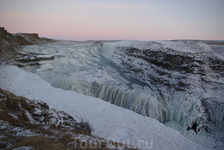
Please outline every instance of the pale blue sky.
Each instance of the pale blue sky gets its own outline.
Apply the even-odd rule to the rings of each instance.
[[[42,36],[59,39],[87,40],[90,39],[117,39],[140,40],[160,40],[183,39],[197,39],[224,40],[224,0],[110,0],[112,1],[106,0],[0,0],[0,26],[4,26],[9,32],[35,32]]]

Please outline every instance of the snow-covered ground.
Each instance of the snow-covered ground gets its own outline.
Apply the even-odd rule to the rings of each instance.
[[[5,82],[7,88],[21,95],[36,99],[44,98],[52,104],[50,106],[65,110],[73,114],[73,117],[89,121],[93,125],[95,129],[94,133],[105,138],[113,138],[122,142],[128,139],[131,140],[134,146],[150,146],[149,141],[153,140],[158,140],[157,136],[162,135],[163,129],[168,132],[172,130],[163,126],[157,120],[176,130],[189,139],[211,149],[223,149],[223,128],[224,124],[222,117],[224,113],[223,92],[224,78],[220,75],[222,71],[216,72],[211,70],[206,63],[208,56],[222,61],[222,47],[210,46],[203,43],[191,41],[119,41],[117,42],[107,42],[102,44],[93,42],[67,42],[39,45],[26,46],[22,49],[30,55],[25,58],[18,59],[16,64],[25,70],[34,73],[44,80],[51,85],[39,80],[51,91],[53,89],[57,91],[56,94],[51,94],[47,95],[41,84],[31,86],[30,92],[22,88],[10,87],[11,81],[7,83],[9,79]],[[119,108],[106,102],[102,101],[102,99],[111,103],[131,110],[140,114],[138,115],[125,109]],[[158,125],[162,132],[154,133],[152,128]],[[196,68],[193,72],[186,72],[188,66]],[[72,94],[68,91],[52,88],[55,87],[76,92]],[[17,78],[16,85],[20,82],[22,87],[25,86]],[[27,74],[17,68],[18,73]],[[5,69],[10,73],[14,69]],[[81,107],[76,110],[69,110],[77,107]],[[101,99],[93,98],[88,96],[94,96]],[[113,119],[107,117],[107,116],[116,117]],[[205,70],[205,72],[201,72],[201,68]],[[38,95],[38,91],[44,95]],[[142,115],[151,117],[152,118],[143,117]],[[149,124],[151,129],[146,128]],[[77,93],[89,95],[85,96]],[[50,102],[55,99],[55,103]],[[137,119],[142,117],[142,121]],[[171,67],[170,70],[165,67]],[[159,148],[153,145],[155,149]],[[179,60],[183,59],[183,63]],[[205,100],[205,104],[201,102]],[[83,111],[78,112],[79,109]]]
[[[104,101],[100,99],[87,96],[70,91],[66,91],[61,89],[55,88],[50,85],[36,75],[32,73],[26,72],[19,68],[14,66],[0,66],[0,87],[3,89],[8,90],[19,96],[23,96],[30,99],[41,100],[45,102],[52,108],[63,111],[71,115],[78,120],[87,120],[94,129],[93,134],[94,134],[109,140],[116,140],[138,147],[142,149],[157,149],[159,150],[164,149],[168,150],[191,149],[205,149],[184,137],[178,132],[172,129],[167,127],[161,123],[154,119],[140,115],[126,109],[121,108]]]

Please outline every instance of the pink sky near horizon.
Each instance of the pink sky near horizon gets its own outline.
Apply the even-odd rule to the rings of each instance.
[[[170,0],[169,2],[164,0],[119,0],[110,1],[96,0],[87,0],[83,1],[75,0],[41,0],[37,1],[29,0],[0,0],[0,26],[2,26],[11,33],[25,32],[26,33],[37,33],[42,37],[47,37],[57,39],[80,40],[155,40],[189,39],[214,40],[224,40],[224,9],[222,8],[224,5],[224,0],[190,0],[186,1],[180,0]]]

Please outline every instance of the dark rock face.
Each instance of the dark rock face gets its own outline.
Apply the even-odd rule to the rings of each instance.
[[[204,56],[204,58],[198,59],[199,54],[183,53],[173,52],[175,53],[168,53],[164,51],[155,51],[150,49],[144,50],[139,50],[136,48],[129,47],[127,48],[122,48],[123,53],[127,56],[136,58],[141,59],[147,62],[147,63],[155,65],[161,68],[166,69],[172,71],[177,71],[181,72],[183,71],[187,73],[192,73],[203,74],[204,70],[203,67],[207,66],[214,71],[218,72],[219,73],[224,71],[224,62],[223,60],[219,58],[214,56],[208,57]],[[170,52],[174,51],[175,50],[169,49],[166,50]]]
[[[28,56],[18,59],[17,61],[24,63],[34,62],[38,62],[37,63],[41,61],[52,60],[56,57],[53,55],[48,56],[44,55],[28,55]]]
[[[203,76],[211,72],[217,73],[217,76],[223,77],[224,73],[224,60],[212,54],[210,55],[206,55],[202,53],[189,53],[185,52],[183,53],[170,49],[166,49],[166,51],[162,50],[157,50],[157,51],[149,49],[145,50],[140,50],[136,48],[130,47],[123,47],[118,50],[122,53],[129,59],[123,59],[121,56],[121,64],[136,74],[140,76],[144,75],[148,77],[143,80],[149,80],[151,83],[156,85],[161,84],[174,87],[177,90],[187,90],[190,85],[182,80],[186,80],[189,74],[198,74]],[[143,61],[137,65],[141,67],[136,67],[132,62],[137,59]],[[175,87],[169,80],[165,79],[168,78],[178,80]],[[151,68],[154,72],[161,76],[154,76],[153,72],[146,73],[147,68]],[[179,72],[181,76],[176,76],[171,72]],[[163,76],[167,76],[164,78],[159,78]]]
[[[44,44],[49,43],[56,42],[56,40],[53,40],[44,38],[40,38],[37,33],[25,34],[24,33],[12,34],[8,33],[7,30],[4,29],[4,27],[0,27],[0,63],[1,63],[7,60],[12,59],[18,58],[25,54],[22,53],[21,45],[22,46],[27,45],[40,44]]]
[[[86,122],[80,122],[80,126],[82,130],[86,133],[91,134],[92,129],[91,129],[90,125]]]
[[[25,34],[27,33],[18,33],[14,35],[16,39],[16,42],[20,44],[22,46],[27,45],[42,44],[46,44],[46,42],[42,39],[39,37],[37,33]]]
[[[3,28],[5,27],[0,27],[0,39],[6,38],[7,36],[7,31]]]

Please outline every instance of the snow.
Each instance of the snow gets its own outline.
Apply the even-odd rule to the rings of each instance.
[[[149,85],[134,78],[117,66],[111,61],[101,56],[101,54],[108,50],[98,48],[97,44],[89,45],[86,43],[73,44],[55,43],[57,44],[38,45],[28,46],[23,48],[25,52],[34,53],[42,53],[54,55],[56,56],[54,60],[48,61],[40,62],[41,65],[37,67],[33,67],[28,65],[25,69],[29,71],[34,72],[43,79],[49,83],[54,87],[61,88],[65,90],[71,90],[83,94],[100,98],[104,100],[125,108],[130,109],[138,113],[146,116],[150,116],[162,122],[163,122],[167,119],[163,115],[164,110],[161,110],[161,104],[157,100],[157,99],[154,95],[153,89],[149,88]],[[144,106],[142,105],[147,104]]]
[[[201,42],[189,41],[157,41],[162,44],[163,44],[163,48],[169,48],[173,49],[177,51],[189,52],[193,53],[191,52],[213,52],[209,46],[208,45]]]
[[[114,49],[118,47],[131,47],[136,48],[140,50],[148,49],[153,50],[163,50],[168,48],[176,51],[187,52],[208,52],[213,52],[209,45],[205,44],[201,42],[189,41],[120,41],[116,42],[103,44],[105,45],[103,46],[110,47],[110,53],[112,53],[111,49]]]
[[[1,120],[0,121],[0,128],[1,130],[6,129],[12,129],[13,128],[8,122]]]
[[[51,54],[50,54],[48,55],[38,55],[37,58],[51,58],[55,56]]]
[[[133,76],[139,79],[143,79],[147,82],[154,82],[156,88],[163,92],[163,99],[159,102],[164,102],[165,106],[168,110],[166,116],[169,117],[167,121],[171,121],[175,120],[179,125],[173,125],[169,126],[177,130],[189,139],[210,148],[223,149],[223,138],[218,135],[219,133],[223,134],[223,116],[224,112],[223,93],[224,86],[223,88],[224,78],[219,74],[222,70],[222,67],[219,68],[220,70],[216,72],[212,70],[207,66],[204,66],[197,62],[205,62],[205,64],[210,63],[211,67],[213,65],[222,66],[223,59],[222,55],[223,47],[218,47],[216,46],[212,47],[201,42],[191,41],[148,41],[144,42],[138,41],[119,41],[121,42],[108,43],[104,43],[102,49],[102,54],[109,59],[118,65],[122,66],[126,69],[131,71]],[[158,57],[159,55],[152,56],[143,60],[144,56],[143,50],[162,55],[164,53],[173,55],[174,57],[180,55],[186,57],[193,58],[197,61],[191,64],[199,68],[203,66],[205,70],[202,75],[196,67],[195,72],[191,73],[186,72],[184,69],[180,71],[174,69],[168,70],[165,65],[163,66],[151,63],[145,60],[148,60],[167,61],[165,57]],[[198,125],[197,129],[200,129],[200,133],[196,135],[193,130],[186,131],[193,126],[193,122]],[[185,87],[183,90],[176,90],[175,87],[182,88],[177,84],[181,82],[189,85],[189,89]],[[211,130],[211,134],[201,132],[205,126]],[[206,60],[210,58],[218,61],[212,63]],[[202,103],[203,102],[208,103],[205,108]],[[206,109],[207,105],[209,105],[210,109]],[[182,130],[178,130],[180,125]],[[206,119],[208,118],[213,120]]]
[[[14,135],[19,136],[37,136],[41,134],[38,134],[29,130],[30,129],[25,129],[21,127],[15,127],[11,125],[9,125],[11,124],[5,121],[1,120],[0,121],[0,128],[1,130],[6,129],[11,131],[15,131],[16,134]]]
[[[30,113],[26,110],[25,109],[25,113],[31,124],[35,124],[36,121],[34,120]]]
[[[142,149],[159,149],[157,150],[165,149],[169,150],[182,149],[196,149],[198,150],[206,148],[198,145],[184,137],[178,132],[158,122],[157,120],[137,114],[129,110],[122,108],[116,106],[104,101],[100,99],[87,96],[71,91],[67,91],[53,87],[49,84],[44,81],[39,77],[35,74],[26,72],[19,68],[14,66],[0,66],[0,88],[10,91],[19,96],[23,96],[29,99],[37,100],[41,100],[47,103],[50,107],[58,110],[63,111],[69,114],[78,120],[81,119],[88,121],[94,130],[93,129],[93,134],[102,137],[106,139],[113,139],[120,142],[124,142],[127,144],[138,147]]]
[[[15,115],[11,113],[7,113],[16,119],[18,120],[18,117]]]
[[[122,129],[121,127],[120,129],[116,130],[114,134],[113,138],[120,141],[125,139],[128,135],[128,132],[131,132],[125,128]]]
[[[36,136],[40,136],[41,134],[36,133],[29,130],[30,129],[25,130],[22,128],[16,127],[18,128],[15,128],[11,131],[16,131],[16,134],[14,135],[19,136],[24,136],[29,137]]]
[[[219,141],[217,140],[207,133],[204,132],[203,134],[197,134],[192,130],[187,131],[184,127],[175,121],[168,121],[170,122],[166,122],[165,125],[174,129],[178,131],[183,135],[189,139],[198,143],[201,145],[204,145],[206,147],[210,147],[217,148],[219,144],[220,145],[224,145]],[[224,138],[224,135],[222,133],[218,133],[220,134],[215,136],[220,136],[220,138],[218,139],[220,139]],[[222,149],[220,146],[219,149]],[[208,134],[207,135],[207,136],[204,135]]]
[[[210,130],[216,132],[209,135],[215,138],[208,141],[202,139],[210,139],[206,134],[204,138],[199,138],[205,143],[209,143],[215,139],[223,142],[223,138],[217,138],[217,133],[223,130],[222,113],[224,106],[216,107],[214,103],[208,105],[213,113],[209,115],[213,120],[208,122],[206,119],[206,112],[200,101],[215,96],[215,102],[222,101],[223,91],[221,86],[224,82],[223,78],[219,78],[209,73],[211,72],[210,68],[206,70],[206,76],[201,76],[198,72],[191,74],[184,69],[180,70],[170,70],[165,67],[160,67],[155,64],[150,63],[145,59],[141,59],[148,50],[158,55],[149,57],[160,62],[166,61],[164,54],[169,54],[173,56],[181,56],[198,59],[198,62],[194,62],[190,65],[201,67],[199,62],[207,59],[207,55],[221,54],[221,47],[216,49],[203,43],[194,41],[177,41],[124,41],[103,43],[102,47],[92,42],[68,43],[57,43],[42,45],[27,46],[22,49],[32,55],[42,56],[45,55],[55,56],[54,60],[38,62],[39,66],[34,66],[27,64],[23,64],[25,70],[36,73],[40,77],[54,87],[61,88],[65,90],[71,90],[83,94],[100,98],[111,103],[131,110],[142,115],[149,116],[156,119],[162,123],[175,120],[182,128],[180,133],[186,136],[183,132],[192,127],[195,122],[197,123],[197,131],[202,130],[207,126]],[[114,136],[118,139],[128,131],[123,129],[115,131]],[[184,84],[189,84],[189,89],[178,85],[180,82]],[[128,71],[128,64],[135,70]],[[180,66],[188,67],[189,64],[184,63]],[[129,48],[132,55],[132,49],[135,56],[129,55]],[[207,147],[213,148],[216,142]],[[181,89],[175,91],[175,86]],[[189,136],[192,141],[196,141]],[[153,79],[156,83],[151,82]],[[163,92],[161,97],[161,90]]]
[[[30,150],[34,149],[30,146],[23,146],[21,147],[20,147],[12,149],[13,150]]]
[[[54,60],[38,62],[38,66],[23,64],[25,70],[33,72],[54,87],[61,88],[65,90],[71,90],[83,94],[100,98],[114,104],[131,110],[143,115],[152,117],[163,123],[167,121],[166,125],[177,130],[183,135],[189,139],[207,147],[212,148],[216,147],[217,143],[223,142],[223,139],[218,132],[223,132],[223,123],[222,118],[224,105],[216,106],[216,102],[222,103],[223,91],[222,85],[224,82],[223,78],[220,78],[207,69],[206,74],[202,76],[197,72],[192,74],[188,73],[184,70],[170,70],[147,62],[147,60],[141,59],[144,55],[143,51],[153,51],[153,53],[165,53],[178,56],[183,56],[196,58],[199,62],[204,59],[205,61],[208,55],[221,57],[223,47],[210,46],[200,42],[190,41],[120,41],[118,42],[111,42],[105,43],[101,46],[92,42],[69,43],[69,42],[40,45],[26,46],[22,49],[30,54],[30,56],[41,57],[46,55],[46,58],[55,56]],[[132,132],[131,130],[122,127],[113,130],[113,137],[118,140],[127,139]],[[210,130],[215,132],[208,135],[205,133],[195,135],[193,130],[186,131],[192,127],[193,123],[197,123],[197,131],[203,130],[206,125]],[[205,120],[207,112],[202,105],[200,101],[208,99],[208,105],[213,113],[209,115],[213,120],[209,122]],[[189,84],[189,90],[185,88],[183,91],[175,90],[174,86],[181,88],[178,84],[180,83]],[[134,52],[135,56],[129,55],[125,53],[127,49],[132,49],[137,48]],[[136,70],[128,72],[126,67],[122,63],[132,66]],[[88,117],[82,116],[75,116],[81,120],[88,121]],[[159,57],[156,56],[155,59],[161,61],[165,61],[163,56]],[[191,64],[198,67],[202,66],[196,61]],[[153,85],[150,82],[151,79],[160,82]],[[35,93],[37,90],[27,89],[30,94]],[[164,84],[170,85],[168,90]],[[99,135],[104,134],[98,130]],[[162,90],[164,95],[160,95]],[[223,143],[217,145],[223,146]],[[213,103],[213,97],[215,98]],[[59,100],[57,103],[60,104]]]
[[[224,45],[211,45],[210,48],[218,54],[223,57],[224,57]]]

